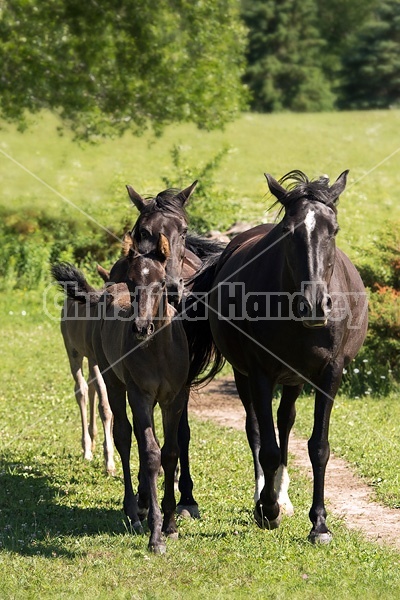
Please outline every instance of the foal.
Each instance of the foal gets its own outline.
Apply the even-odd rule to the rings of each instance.
[[[67,297],[61,312],[61,330],[70,365],[71,373],[75,381],[74,392],[80,410],[82,431],[82,446],[84,459],[92,461],[97,431],[95,405],[95,393],[97,393],[99,401],[99,410],[104,432],[104,438],[103,447],[106,472],[110,475],[115,475],[114,451],[112,431],[112,414],[108,401],[106,388],[96,360],[92,344],[92,330],[97,314],[97,309],[89,304],[81,304]],[[76,271],[67,264],[56,264],[51,267],[52,277],[64,288],[76,275]],[[89,376],[88,384],[83,375],[83,361],[86,356],[88,360]],[[87,405],[89,401],[90,419],[88,424],[87,417]],[[105,279],[107,274],[100,268],[99,273]]]
[[[180,417],[185,406],[187,395],[185,387],[189,368],[188,345],[181,321],[174,318],[177,311],[168,303],[165,268],[170,250],[167,238],[160,233],[156,251],[146,255],[139,254],[133,241],[127,256],[126,282],[109,286],[100,301],[104,305],[102,319],[94,328],[93,346],[107,386],[109,401],[114,417],[114,441],[121,458],[124,476],[125,492],[123,505],[126,516],[136,531],[142,531],[141,520],[145,519],[148,509],[148,523],[150,530],[149,550],[164,554],[166,547],[163,535],[177,538],[175,515],[174,476],[179,454],[177,435]],[[134,431],[138,443],[140,464],[138,497],[133,492],[130,470],[131,426],[126,413],[126,391],[132,412]],[[153,421],[153,409],[158,402],[161,409],[164,434],[164,444],[161,451],[155,436]],[[165,489],[162,507],[164,515],[162,519],[157,497],[157,477],[161,464],[165,475]]]

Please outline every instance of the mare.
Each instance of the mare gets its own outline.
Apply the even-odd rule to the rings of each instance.
[[[295,402],[306,381],[315,389],[315,405],[313,429],[308,445],[313,471],[313,500],[309,515],[312,525],[309,540],[314,543],[328,543],[332,536],[327,526],[324,499],[325,471],[329,456],[329,421],[334,399],[340,384],[343,370],[356,355],[364,340],[367,328],[367,298],[360,276],[348,257],[336,247],[335,238],[339,228],[337,220],[337,202],[346,185],[347,170],[330,186],[327,176],[311,182],[301,171],[292,171],[279,181],[266,174],[269,188],[281,206],[282,220],[276,225],[260,225],[234,238],[217,261],[209,265],[194,278],[193,294],[201,292],[208,295],[209,344],[213,344],[232,365],[238,392],[246,411],[246,431],[253,456],[256,484],[254,517],[260,527],[271,529],[278,527],[283,509],[292,512],[288,491],[287,457],[289,435],[295,419]],[[278,384],[283,387],[277,415],[279,446],[275,435],[272,402],[274,390]],[[192,340],[191,346],[200,353],[204,350]],[[204,324],[200,322],[199,328],[204,335]],[[282,186],[291,180],[293,185]]]
[[[161,233],[156,250],[145,255],[140,254],[132,239],[124,268],[126,282],[109,285],[103,294],[92,290],[86,283],[79,272],[75,271],[75,284],[72,276],[66,292],[75,300],[81,301],[85,298],[92,305],[100,307],[101,319],[94,321],[92,344],[107,388],[109,401],[114,417],[114,440],[122,462],[125,490],[123,506],[126,516],[135,531],[142,532],[142,521],[147,515],[150,532],[149,549],[156,553],[165,553],[166,546],[163,534],[168,537],[178,537],[175,516],[174,476],[179,454],[177,435],[180,416],[186,401],[186,387],[189,365],[187,340],[181,321],[174,318],[177,312],[168,301],[166,285],[166,265],[170,252],[168,239]],[[134,432],[138,443],[140,464],[138,496],[134,495],[130,471],[130,455],[132,428],[126,412],[126,392],[132,412]],[[157,402],[161,409],[164,434],[164,444],[161,450],[154,433],[153,410]],[[157,499],[157,478],[160,466],[164,468],[165,480],[164,496],[162,501],[163,519]]]
[[[220,255],[224,247],[223,244],[188,231],[188,219],[185,208],[187,203],[195,189],[198,181],[194,181],[191,185],[181,191],[172,188],[160,192],[155,198],[145,199],[128,184],[127,188],[129,197],[140,213],[136,222],[130,233],[140,253],[154,252],[157,246],[160,232],[167,238],[170,248],[170,254],[166,264],[168,300],[181,311],[185,310],[180,303],[188,294],[191,285],[185,285],[186,280],[195,274],[197,270]],[[200,516],[197,502],[193,496],[193,482],[190,474],[189,457],[190,431],[187,406],[189,398],[190,385],[201,383],[202,379],[191,375],[204,367],[214,354],[214,350],[211,346],[208,354],[199,362],[196,354],[189,347],[191,364],[187,389],[187,399],[179,426],[180,466],[179,489],[181,495],[178,505],[178,511],[181,515],[196,518]],[[111,281],[120,282],[125,281],[126,275],[124,271],[125,264],[122,260],[114,266],[110,274]],[[216,374],[223,364],[221,359],[215,360],[208,376]],[[183,321],[185,330],[191,339],[191,324],[183,314]]]
[[[98,405],[104,433],[103,449],[106,473],[115,476],[114,449],[112,431],[112,413],[109,406],[106,388],[96,360],[92,342],[92,333],[93,323],[97,315],[97,309],[89,304],[80,304],[67,297],[61,312],[61,331],[69,361],[71,373],[75,382],[74,389],[76,399],[80,410],[82,435],[81,439],[84,459],[92,461],[97,433],[95,402],[95,392],[98,397]],[[68,264],[54,264],[51,269],[53,278],[64,288],[65,284],[75,277],[74,272]],[[88,360],[89,379],[87,383],[83,374],[83,361],[86,356]],[[98,266],[98,272],[105,281],[107,277],[103,269]],[[87,418],[87,406],[89,402],[89,425]]]

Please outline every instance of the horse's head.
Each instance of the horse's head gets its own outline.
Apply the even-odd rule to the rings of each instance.
[[[158,242],[156,248],[147,254],[140,253],[136,243],[129,234],[124,237],[123,255],[112,268],[110,272],[110,281],[120,283],[126,283],[131,296],[133,313],[133,331],[136,336],[143,339],[148,337],[156,331],[158,325],[162,324],[167,308],[166,271],[166,266],[170,253],[169,241],[161,232],[158,237]]]
[[[182,273],[185,248],[185,240],[188,226],[185,205],[196,187],[197,181],[182,191],[169,189],[159,193],[155,198],[145,200],[130,186],[126,186],[131,200],[140,212],[138,219],[131,233],[140,253],[147,254],[156,250],[160,233],[166,237],[169,243],[170,253],[166,266],[168,295],[171,303],[178,304],[181,299],[183,291],[183,280]]]
[[[332,308],[332,300],[329,294],[329,285],[335,265],[336,250],[335,237],[339,229],[336,206],[339,196],[345,188],[348,171],[344,171],[330,187],[328,177],[322,177],[315,181],[311,181],[300,171],[292,171],[282,178],[279,183],[272,177],[266,174],[270,191],[283,206],[284,216],[280,224],[286,260],[289,287],[297,294],[294,309],[296,316],[302,320],[304,326],[311,328],[325,326]],[[280,183],[293,179],[296,183],[287,190]]]

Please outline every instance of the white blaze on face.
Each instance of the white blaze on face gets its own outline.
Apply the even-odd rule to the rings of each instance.
[[[311,239],[311,234],[314,230],[316,225],[315,212],[314,210],[310,209],[309,209],[304,222],[309,240]]]
[[[146,267],[145,266],[142,270],[142,275],[144,276],[149,274],[149,269]]]

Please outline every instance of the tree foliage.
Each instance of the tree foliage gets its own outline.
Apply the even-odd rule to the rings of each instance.
[[[384,108],[400,106],[400,0],[382,0],[377,6],[371,19],[369,19],[354,37],[351,50],[343,60],[343,67],[340,106],[348,108]]]
[[[229,120],[243,107],[245,92],[241,80],[245,35],[239,16],[237,0],[204,0],[197,2],[185,0],[22,0],[0,0],[0,117],[24,125],[26,113],[34,113],[45,108],[55,111],[80,136],[119,134],[130,128],[139,132],[151,123],[157,131],[167,124],[176,121],[192,121],[203,128],[217,127]]]
[[[317,6],[315,0],[282,0],[278,3],[274,0],[242,0],[242,15],[246,25],[249,29],[249,43],[247,56],[248,64],[245,79],[253,95],[252,106],[255,110],[268,112],[278,110],[315,111],[333,108],[334,97],[322,70],[321,55],[324,50],[325,45],[317,26]]]

